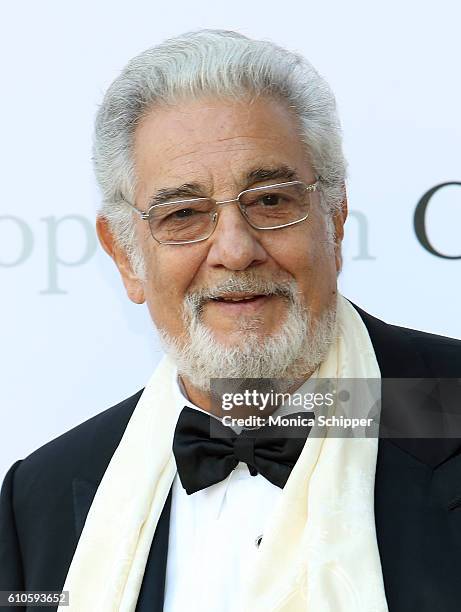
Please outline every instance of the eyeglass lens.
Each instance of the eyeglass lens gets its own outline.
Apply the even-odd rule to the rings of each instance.
[[[309,194],[304,183],[295,184],[244,191],[240,194],[239,201],[242,212],[252,226],[259,229],[280,227],[306,218],[309,210]],[[149,218],[149,222],[152,234],[159,242],[185,242],[207,238],[212,232],[217,220],[216,210],[217,206],[214,200],[201,198],[180,201],[173,204],[167,204],[151,209]]]

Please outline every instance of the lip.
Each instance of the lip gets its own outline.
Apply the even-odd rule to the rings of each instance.
[[[211,300],[207,303],[222,314],[234,315],[249,314],[256,314],[274,297],[270,295],[260,295],[250,299],[236,302],[228,301]],[[231,297],[238,297],[236,295]]]

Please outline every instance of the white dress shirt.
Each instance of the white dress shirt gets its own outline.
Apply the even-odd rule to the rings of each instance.
[[[241,612],[242,583],[248,567],[255,562],[258,552],[257,540],[263,534],[267,518],[281,496],[282,490],[259,474],[251,476],[245,463],[240,462],[226,479],[207,488],[188,495],[182,486],[178,474],[174,478],[172,494],[164,605],[164,612]],[[175,373],[178,416],[184,406],[204,411],[192,403],[182,392]]]

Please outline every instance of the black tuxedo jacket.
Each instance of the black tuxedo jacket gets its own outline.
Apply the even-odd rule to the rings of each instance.
[[[461,440],[401,439],[379,439],[375,486],[375,513],[378,543],[387,598],[390,612],[459,612],[461,608]],[[47,444],[11,467],[4,481],[0,499],[0,590],[61,590],[94,495],[140,396],[141,390],[132,397],[96,416]],[[383,378],[461,378],[461,341],[389,325],[367,314],[356,307],[367,328],[374,347]],[[137,606],[137,612],[161,612],[163,606],[171,498],[170,491],[155,533]],[[443,400],[439,410],[444,411]]]

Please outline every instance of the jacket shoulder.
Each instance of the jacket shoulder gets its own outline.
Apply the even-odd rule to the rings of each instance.
[[[46,444],[21,461],[16,462],[5,477],[0,498],[0,587],[4,590],[15,588],[19,590],[61,590],[89,507],[93,497],[114,452],[118,445],[141,394],[140,391],[128,399],[98,414]]]
[[[383,377],[412,377],[457,378],[461,377],[461,340],[387,323],[367,313],[353,303],[367,328],[381,368]]]
[[[393,334],[404,336],[410,345],[421,358],[430,374],[435,378],[441,377],[448,378],[457,378],[461,376],[461,340],[418,330],[389,324],[385,324],[391,329]]]
[[[427,352],[435,351],[446,352],[456,357],[461,355],[461,340],[454,338],[421,331],[419,330],[395,326],[394,324],[390,326],[406,334],[414,344],[417,347],[422,351]]]
[[[96,483],[101,479],[106,468],[122,437],[131,416],[142,393],[141,390],[132,396],[94,416],[37,449],[23,460],[17,467],[15,477],[17,485],[29,485],[38,490],[45,479],[49,483],[55,480],[66,480],[74,474],[78,475]]]

